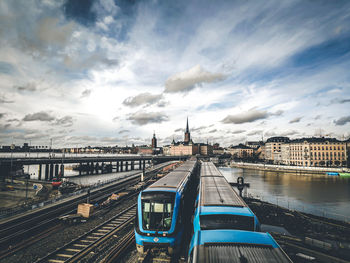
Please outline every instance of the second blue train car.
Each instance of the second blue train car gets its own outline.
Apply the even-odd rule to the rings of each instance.
[[[185,224],[189,222],[193,209],[193,205],[196,191],[197,161],[188,161],[183,164],[141,192],[138,197],[137,214],[135,229],[135,235],[137,251],[141,254],[154,247],[166,250],[171,255],[177,252],[180,248]]]

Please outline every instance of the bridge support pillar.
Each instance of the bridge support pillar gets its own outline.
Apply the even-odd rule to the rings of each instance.
[[[119,161],[116,161],[116,171],[118,174],[119,170]]]
[[[82,163],[79,163],[79,167],[78,165],[79,169],[79,176],[83,175],[82,174]]]
[[[145,164],[145,160],[143,160],[143,169],[147,168],[146,167]]]
[[[95,173],[98,174],[99,174],[99,163],[97,162],[95,166]]]
[[[139,161],[139,170],[143,169],[142,168],[141,158]]]
[[[120,161],[120,172],[123,172],[123,161]]]
[[[128,168],[129,164],[127,160],[125,164],[126,169],[124,170],[128,171]]]
[[[64,177],[64,164],[61,164],[60,167],[60,176],[63,177]]]
[[[57,177],[58,177],[59,170],[59,166],[60,165],[56,164],[54,166],[54,176]]]
[[[41,180],[42,174],[42,164],[39,164],[38,169],[38,180]]]
[[[46,182],[49,178],[49,164],[46,164],[45,167],[45,180]]]
[[[49,173],[49,180],[52,181],[53,177],[54,168],[54,164],[50,164]]]
[[[131,170],[134,170],[134,161],[131,161]]]

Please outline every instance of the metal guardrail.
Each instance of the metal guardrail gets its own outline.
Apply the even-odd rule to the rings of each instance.
[[[342,168],[336,167],[312,167],[300,166],[280,165],[265,164],[257,163],[251,163],[235,162],[231,162],[231,164],[236,164],[242,166],[248,167],[271,168],[286,170],[315,171],[330,172],[334,171],[339,172],[350,172],[350,169],[345,167],[340,167]]]

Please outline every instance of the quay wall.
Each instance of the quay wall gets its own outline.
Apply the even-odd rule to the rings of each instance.
[[[252,169],[268,171],[280,171],[294,173],[320,174],[324,174],[327,172],[350,172],[350,168],[341,167],[343,168],[323,167],[308,167],[296,166],[278,165],[264,164],[237,162],[232,162],[228,165],[231,167],[238,168]]]

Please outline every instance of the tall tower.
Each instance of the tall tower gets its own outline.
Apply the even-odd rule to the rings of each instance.
[[[189,143],[190,141],[190,135],[188,122],[188,118],[187,116],[187,121],[185,134],[184,141],[185,143]]]
[[[154,132],[152,140],[152,149],[158,148],[157,147],[157,140],[155,134],[155,132]]]

